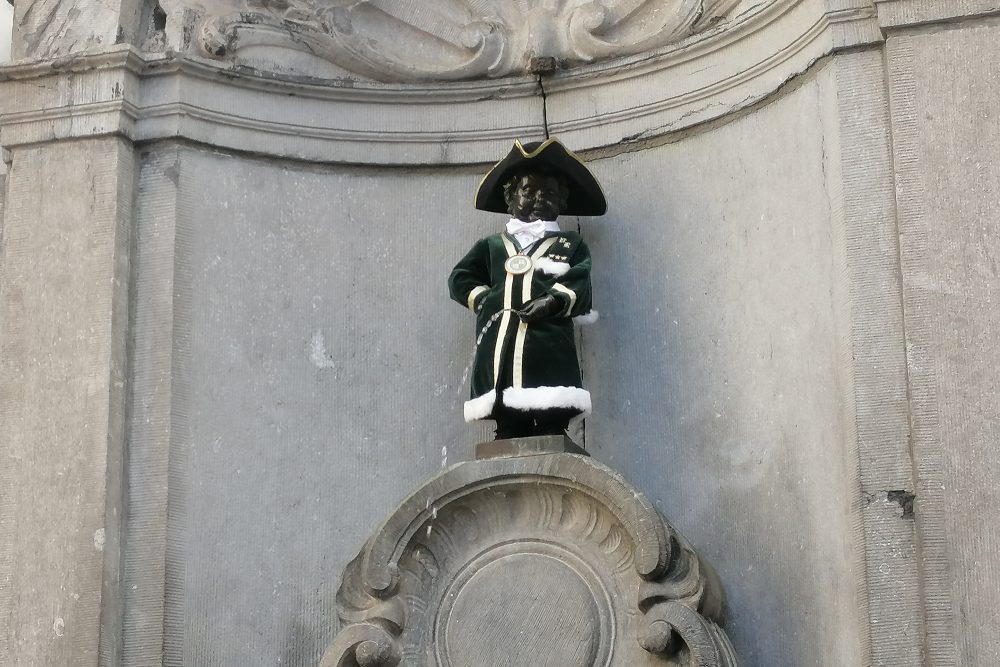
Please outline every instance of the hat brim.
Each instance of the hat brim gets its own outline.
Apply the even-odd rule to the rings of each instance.
[[[516,140],[509,154],[497,163],[482,180],[476,192],[475,207],[480,210],[502,213],[507,213],[509,208],[504,196],[503,186],[515,173],[536,168],[541,171],[558,173],[565,178],[569,191],[567,204],[561,215],[600,216],[607,212],[607,202],[600,184],[578,156],[566,149],[555,137],[529,149]]]

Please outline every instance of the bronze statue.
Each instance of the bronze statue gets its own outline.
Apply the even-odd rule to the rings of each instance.
[[[475,203],[477,209],[511,214],[504,232],[480,239],[454,268],[448,279],[451,297],[476,313],[478,338],[471,385],[471,399],[465,403],[465,420],[493,419],[497,422],[496,439],[562,434],[572,418],[591,412],[590,394],[583,388],[573,329],[573,318],[594,318],[591,303],[591,253],[578,232],[560,229],[556,220],[560,214],[596,216],[605,214],[608,205],[598,182],[578,157],[553,138],[544,142],[516,143],[509,153],[489,171],[478,188]]]

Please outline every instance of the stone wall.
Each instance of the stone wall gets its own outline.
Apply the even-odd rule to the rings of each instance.
[[[4,537],[0,554],[0,609],[4,618],[3,657],[13,665],[94,663],[115,657],[114,629],[120,608],[118,557],[122,513],[126,364],[132,180],[131,149],[123,140],[111,138],[41,146],[16,152],[8,177],[3,234],[3,316],[0,331],[0,369],[5,380],[0,397],[0,410],[6,434],[0,504]]]
[[[178,399],[133,411],[131,489],[162,488],[176,462],[178,516],[131,533],[140,551],[148,528],[168,551],[176,548],[184,584],[174,591],[185,623],[166,636],[169,646],[183,647],[176,664],[227,664],[227,660],[314,664],[331,636],[332,624],[315,623],[331,606],[338,574],[376,523],[413,487],[445,464],[470,457],[470,444],[488,433],[461,423],[473,331],[467,311],[448,301],[443,278],[475,239],[497,228],[504,218],[471,210],[466,204],[480,176],[480,169],[371,169],[319,167],[158,144],[145,153],[140,171],[133,406],[143,406],[167,378]],[[595,300],[602,319],[581,331],[587,378],[597,405],[584,435],[592,452],[636,482],[719,569],[730,588],[734,641],[749,664],[799,664],[809,660],[811,645],[787,641],[786,636],[830,636],[822,651],[834,665],[860,662],[855,592],[839,583],[851,580],[850,461],[843,451],[844,322],[836,304],[837,265],[824,160],[823,89],[834,84],[823,67],[776,100],[734,121],[670,144],[648,147],[591,162],[610,196],[610,215],[582,223],[597,262]],[[150,589],[150,569],[136,566],[127,576],[124,588]],[[151,324],[173,312],[173,357],[164,355],[172,334]],[[167,422],[175,434],[166,453],[156,436]],[[136,599],[136,605],[164,606],[159,599]]]
[[[485,430],[464,426],[460,410],[468,390],[461,379],[472,348],[468,312],[448,300],[444,281],[451,266],[491,224],[489,215],[456,210],[456,201],[466,203],[479,177],[478,170],[373,170],[254,159],[173,145],[158,145],[147,152],[140,165],[135,350],[135,406],[131,429],[135,459],[128,475],[142,505],[172,504],[167,523],[145,522],[132,531],[135,546],[126,552],[127,590],[162,587],[166,575],[167,599],[138,595],[126,618],[142,626],[152,611],[180,616],[166,628],[167,664],[317,664],[335,629],[332,607],[340,572],[378,521],[411,489],[443,466],[469,457],[472,443],[486,437]],[[145,567],[146,538],[175,556],[166,563],[175,576]],[[129,655],[157,654],[160,638],[136,632],[124,641]],[[172,400],[156,392],[169,383]],[[168,443],[158,436],[164,427],[172,432]]]
[[[1000,418],[996,369],[1000,356],[995,342],[1000,328],[1000,315],[997,310],[998,196],[996,100],[996,34],[994,25],[970,20],[933,30],[922,30],[891,37],[887,42],[893,110],[894,155],[898,171],[899,231],[907,349],[910,373],[912,435],[924,586],[926,590],[929,657],[937,664],[989,664],[1000,657],[1000,639],[988,629],[1000,622],[996,604],[1000,583],[995,557],[1000,540],[1000,531],[994,518],[1000,509],[1000,460],[994,451]]]
[[[594,386],[595,414],[587,425],[587,440],[594,453],[634,481],[716,566],[728,586],[732,618],[731,635],[745,664],[812,664],[817,652],[828,665],[861,664],[855,593],[842,583],[852,579],[849,472],[857,465],[842,450],[849,435],[843,416],[849,372],[843,364],[849,322],[838,301],[839,263],[823,146],[836,140],[835,128],[824,128],[823,89],[832,85],[828,66],[816,70],[774,102],[723,125],[676,142],[599,161],[597,168],[611,194],[611,216],[584,224],[596,258],[595,300],[602,320],[584,331],[587,380]],[[814,637],[811,643],[788,641],[788,637]]]
[[[13,8],[9,5],[0,5],[0,63],[6,62],[10,58],[11,52],[11,40],[13,24]]]

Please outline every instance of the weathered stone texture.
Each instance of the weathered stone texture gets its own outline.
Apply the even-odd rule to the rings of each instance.
[[[111,2],[95,2],[88,0],[19,0],[15,5],[12,59],[49,59],[124,42],[135,33],[138,20],[138,2],[134,0],[115,0]]]
[[[844,421],[848,315],[837,309],[832,292],[842,267],[836,261],[824,150],[824,79],[809,75],[798,87],[748,116],[674,143],[592,163],[608,194],[610,215],[585,222],[583,230],[594,255],[594,301],[602,319],[583,331],[585,371],[596,405],[586,431],[596,457],[622,472],[661,507],[670,508],[671,519],[717,567],[730,595],[733,644],[747,665],[863,665],[852,570],[851,463],[843,448],[851,433]],[[606,445],[629,441],[627,449]]]
[[[278,67],[319,76],[361,76],[380,81],[446,80],[505,77],[537,70],[539,61],[546,61],[546,71],[614,58],[648,53],[711,29],[727,19],[740,0],[674,0],[641,7],[581,0],[553,0],[527,3],[522,0],[489,0],[472,3],[434,3],[423,0],[396,0],[391,4],[365,0],[335,5],[314,0],[296,0],[274,4],[246,1],[229,8],[223,3],[210,9],[208,21],[199,25],[197,40],[203,53],[218,57],[237,55],[247,46],[255,55],[237,61],[270,70]]]
[[[1000,0],[875,0],[881,25],[888,28],[909,25],[934,22],[961,17],[984,16],[1000,11]]]
[[[536,452],[529,455],[460,462],[428,480],[381,522],[358,556],[346,566],[336,599],[341,628],[322,660],[321,667],[361,664],[442,667],[493,665],[652,667],[681,662],[692,667],[737,667],[737,660],[723,629],[726,596],[713,570],[640,492],[616,473],[586,455]]]
[[[845,315],[840,334],[848,344],[841,361],[848,375],[843,388],[847,438],[844,445],[850,459],[851,506],[856,544],[860,619],[866,665],[919,665],[923,639],[922,614],[913,521],[896,497],[914,491],[913,466],[909,443],[909,410],[893,172],[888,100],[882,52],[875,50],[839,55],[826,70],[831,79],[824,102],[826,135],[825,165],[833,219],[835,269],[834,308]]]
[[[0,625],[0,663],[13,666],[97,664],[98,652],[113,661],[116,653],[117,582],[125,378],[125,322],[127,310],[131,151],[119,140],[95,140],[17,150],[9,175],[8,195],[17,205],[5,209],[0,290],[4,312],[0,325],[0,431],[5,435],[0,495]]]
[[[1000,137],[996,105],[1000,75],[997,25],[957,25],[949,29],[891,38],[887,46],[891,88],[904,302],[912,404],[913,448],[918,478],[915,507],[920,537],[922,574],[927,606],[928,665],[987,665],[1000,661],[1000,639],[994,629],[1000,624],[1000,570],[996,556],[1000,547],[1000,461],[996,446],[1000,430],[1000,383],[996,370],[1000,365],[1000,310],[997,306],[1000,247],[1000,175],[995,166]]]
[[[190,56],[173,42],[176,32],[190,40],[199,13],[178,0],[163,3],[170,47],[143,53],[128,49],[144,37],[102,52],[60,61],[9,68],[0,79],[0,95],[13,102],[3,133],[9,145],[118,132],[142,142],[182,138],[222,148],[323,163],[452,165],[489,162],[506,149],[512,137],[542,136],[543,124],[577,149],[629,143],[678,131],[749,108],[831,52],[883,41],[874,13],[859,0],[814,1],[770,0],[739,8],[739,20],[711,28],[688,48],[671,48],[655,55],[568,69],[545,78],[543,97],[537,77],[528,75],[505,79],[394,85],[330,76],[316,80],[289,76],[289,49],[248,45],[261,68],[280,76],[262,76],[259,68],[238,68]],[[144,11],[141,30],[148,30],[150,13]],[[700,2],[683,1],[696,14]],[[272,30],[261,36],[279,36],[288,32]],[[293,12],[286,3],[269,3]]]
[[[5,63],[10,59],[13,18],[13,7],[8,4],[0,4],[0,63]]]
[[[185,442],[186,399],[183,390],[184,370],[178,350],[183,350],[189,322],[180,306],[190,297],[185,287],[184,253],[176,254],[174,249],[184,241],[176,236],[178,161],[176,151],[168,151],[141,162],[137,184],[141,207],[137,210],[133,267],[134,310],[131,325],[131,391],[126,472],[129,489],[129,502],[124,516],[127,539],[124,551],[124,590],[123,665],[155,664],[162,654],[172,660],[177,651],[176,643],[164,643],[165,628],[175,628],[177,613],[177,596],[172,594],[183,571],[183,554],[176,551],[184,543],[175,524],[168,533],[168,516],[182,498],[185,449],[175,443]]]
[[[126,616],[154,633],[156,614],[165,614],[166,664],[228,665],[235,664],[316,665],[336,628],[328,620],[340,571],[378,520],[410,489],[445,464],[473,456],[471,443],[487,438],[485,429],[462,424],[461,407],[469,389],[460,383],[470,356],[473,325],[466,311],[448,300],[444,280],[455,259],[498,223],[497,217],[472,211],[468,203],[480,170],[371,170],[340,167],[319,168],[157,145],[141,166],[140,182],[136,335],[156,333],[157,344],[136,342],[134,377],[142,381],[134,422],[139,461],[129,468],[130,514],[152,542],[129,549],[127,588],[152,617]],[[156,651],[155,633],[126,642],[137,658]],[[167,570],[141,566],[164,548]],[[167,601],[159,611],[153,597],[165,581]],[[455,441],[470,444],[458,453],[444,446]],[[161,484],[169,477],[168,513]],[[163,330],[172,310],[174,332]],[[171,401],[149,390],[173,392]],[[174,281],[173,291],[159,281]]]

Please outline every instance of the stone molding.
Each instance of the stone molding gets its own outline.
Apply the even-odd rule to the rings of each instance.
[[[209,56],[239,60],[242,51],[264,52],[264,61],[282,62],[290,50],[342,69],[344,73],[387,82],[454,80],[502,77],[527,73],[544,61],[547,68],[568,67],[648,52],[679,41],[721,22],[740,0],[518,0],[463,1],[437,4],[423,0],[358,0],[331,4],[308,0],[243,0],[234,11],[201,19],[198,45]]]
[[[922,665],[924,617],[920,588],[914,519],[905,508],[905,497],[915,484],[906,353],[900,342],[905,339],[898,249],[897,206],[889,100],[882,52],[854,52],[839,58],[828,69],[831,82],[825,106],[836,110],[837,129],[827,137],[825,174],[830,195],[832,229],[836,239],[835,300],[850,319],[842,334],[849,347],[850,382],[844,393],[845,416],[850,424],[845,446],[853,479],[858,480],[852,496],[852,515],[859,518],[854,524],[855,566],[862,630],[863,665]]]
[[[1000,0],[960,0],[946,11],[935,0],[766,0],[719,25],[656,51],[582,66],[543,77],[517,76],[498,79],[431,83],[384,83],[271,74],[188,54],[149,54],[124,46],[47,61],[18,63],[0,68],[0,94],[6,105],[0,117],[0,144],[5,148],[56,140],[116,134],[138,142],[181,139],[228,149],[315,162],[385,165],[486,164],[507,149],[512,138],[539,138],[548,130],[581,152],[656,137],[719,118],[762,101],[820,58],[840,50],[883,41],[882,28],[999,11]]]
[[[1000,14],[1000,0],[874,0],[877,7],[880,25],[885,29],[889,29],[970,17]]]
[[[45,62],[20,63],[0,68],[0,98],[11,100],[0,117],[0,143],[7,148],[54,140],[118,133],[136,142],[179,138],[223,148],[317,162],[392,165],[486,164],[507,149],[512,138],[538,138],[548,129],[579,151],[612,146],[679,130],[730,114],[765,98],[817,60],[837,50],[882,41],[873,6],[865,0],[827,4],[826,0],[767,0],[721,25],[658,51],[585,66],[544,77],[544,97],[535,76],[461,82],[392,84],[275,75],[190,55],[141,53],[127,46]]]
[[[494,664],[501,661],[490,650],[502,645],[505,664],[581,664],[606,666],[660,664],[663,658],[701,667],[737,667],[735,652],[720,625],[724,621],[725,597],[717,576],[642,495],[611,470],[583,455],[559,453],[463,462],[437,475],[405,499],[374,533],[358,556],[346,567],[336,602],[341,626],[320,667],[362,666]]]

